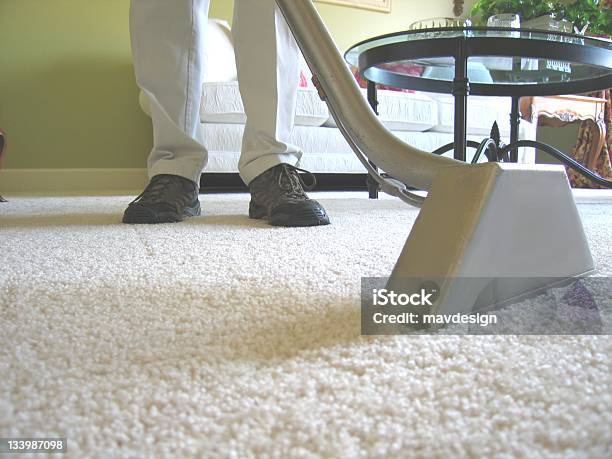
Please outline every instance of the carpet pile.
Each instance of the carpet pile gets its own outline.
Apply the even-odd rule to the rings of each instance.
[[[273,228],[247,218],[248,195],[201,195],[204,216],[178,224],[150,226],[123,226],[119,219],[129,197],[14,198],[0,206],[0,376],[0,436],[68,437],[68,457],[268,457],[273,458],[356,457],[611,457],[612,449],[612,340],[609,336],[360,336],[359,293],[361,276],[388,276],[418,212],[393,198],[369,201],[363,193],[324,193],[315,196],[328,210],[333,225],[314,228]],[[599,274],[612,275],[612,203],[579,205]]]

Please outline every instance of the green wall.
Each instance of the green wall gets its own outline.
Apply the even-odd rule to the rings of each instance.
[[[139,109],[130,53],[128,23],[129,0],[0,0],[0,128],[7,132],[9,145],[5,168],[143,168],[151,145],[151,122]],[[452,15],[452,0],[393,0],[393,13],[387,14],[325,4],[316,4],[342,50],[368,36],[404,29],[414,20],[427,17]],[[211,0],[211,16],[231,19],[232,4],[231,0]]]

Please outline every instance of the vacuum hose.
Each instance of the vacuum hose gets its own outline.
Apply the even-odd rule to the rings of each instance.
[[[363,163],[363,156],[372,161],[388,174],[404,184],[428,191],[440,168],[450,166],[458,166],[471,167],[465,163],[419,150],[403,142],[388,131],[379,120],[363,96],[355,80],[311,0],[276,0],[278,5],[302,52],[311,70],[318,80],[319,87],[341,131],[359,158]],[[381,176],[375,177],[379,181]]]

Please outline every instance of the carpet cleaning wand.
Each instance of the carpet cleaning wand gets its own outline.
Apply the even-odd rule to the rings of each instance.
[[[594,265],[565,171],[562,166],[501,163],[468,164],[419,150],[401,141],[384,127],[366,101],[311,0],[276,0],[310,68],[317,79],[319,88],[342,134],[367,169],[386,191],[422,208],[391,275],[387,288],[396,291],[410,290],[414,285],[436,279],[440,289],[439,295],[429,313],[467,312],[480,307],[484,291],[495,291],[497,301],[529,293],[556,283],[561,279],[581,275],[593,270]],[[379,175],[367,164],[370,160],[397,180],[393,181]],[[406,185],[429,191],[425,200],[407,191]],[[461,278],[475,278],[468,289]]]

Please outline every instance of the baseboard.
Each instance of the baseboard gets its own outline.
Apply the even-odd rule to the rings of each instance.
[[[366,174],[340,173],[315,173],[317,184],[315,188],[316,191],[349,191],[366,190]],[[201,175],[200,184],[200,192],[205,193],[228,192],[247,192],[248,188],[244,183],[238,173],[221,173],[215,172],[211,173],[205,172]]]
[[[76,169],[12,169],[0,170],[0,194],[82,194],[89,193],[102,194],[130,193],[141,191],[148,182],[147,169],[84,168]],[[235,191],[244,192],[248,190],[237,173],[203,173],[201,181],[201,192],[222,192]],[[317,190],[347,189],[365,189],[365,174],[316,174],[318,183]]]
[[[86,168],[78,169],[73,169],[12,169],[0,170],[0,194],[18,193],[37,194],[43,193],[48,194],[65,193],[69,194],[78,193],[119,193],[125,191],[141,190],[147,184],[148,178],[146,168],[131,168],[127,169],[111,168]]]

